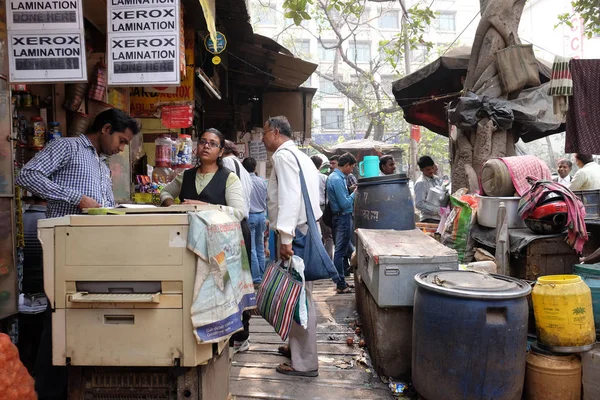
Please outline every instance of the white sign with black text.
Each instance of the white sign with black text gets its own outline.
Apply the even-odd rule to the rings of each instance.
[[[179,59],[180,55],[180,17],[179,0],[108,0],[107,5],[108,42],[107,47],[108,57],[108,85],[140,86],[149,85],[180,85]]]
[[[59,30],[63,31],[72,30],[79,30],[83,29],[82,7],[81,0],[58,0],[44,1],[22,0],[6,0],[7,16],[7,27],[9,31],[26,30],[30,31],[47,30]]]
[[[8,36],[9,46],[9,59],[10,81],[15,83],[42,82],[60,82],[87,81],[87,75],[85,49],[83,36],[80,32],[66,33],[46,32],[37,33],[27,32],[9,32]]]

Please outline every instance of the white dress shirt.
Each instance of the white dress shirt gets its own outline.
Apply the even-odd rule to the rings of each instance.
[[[232,155],[232,156],[225,157],[222,159],[223,165],[237,175],[236,170],[236,163],[239,170],[239,177],[241,181],[243,189],[243,193],[246,206],[244,212],[246,218],[250,217],[249,216],[250,202],[250,198],[252,191],[252,181],[250,176],[246,169],[244,168],[242,163],[236,156]]]
[[[556,182],[559,183],[568,188],[569,187],[571,182],[572,182],[573,177],[571,175],[567,175],[565,178],[561,178],[559,175]]]
[[[593,161],[586,164],[581,168],[577,171],[570,184],[568,188],[572,191],[589,190],[600,189],[600,165]]]
[[[319,192],[320,182],[319,173],[311,159],[305,154],[300,151],[292,140],[287,140],[274,153],[272,157],[273,167],[269,179],[267,204],[269,221],[272,229],[279,233],[282,244],[291,244],[297,227],[303,232],[307,231],[307,220],[305,206],[300,181],[299,168],[295,156],[297,157],[302,169],[306,183],[308,193],[315,219],[318,220],[322,215]],[[289,151],[284,149],[289,149],[294,155]]]

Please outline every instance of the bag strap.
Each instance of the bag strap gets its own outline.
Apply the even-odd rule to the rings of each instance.
[[[285,150],[289,151],[295,158],[299,168],[300,181],[303,197],[305,204],[305,210],[307,218],[307,224],[311,225],[310,222],[315,221],[314,213],[312,207],[306,184],[304,175],[299,161],[297,157],[291,150],[286,148]]]
[[[233,163],[234,163],[237,177],[241,179],[240,174],[240,169],[238,164],[234,158]]]

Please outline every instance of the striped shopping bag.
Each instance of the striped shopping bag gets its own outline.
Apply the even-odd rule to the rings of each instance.
[[[292,276],[291,261],[286,267],[283,260],[279,266],[276,262],[271,262],[268,266],[263,276],[263,280],[258,290],[257,299],[257,308],[261,315],[269,322],[284,341],[287,340],[291,327],[294,315],[294,311],[297,305],[302,288],[302,281]]]

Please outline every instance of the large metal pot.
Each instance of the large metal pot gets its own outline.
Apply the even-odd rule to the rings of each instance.
[[[448,204],[449,200],[449,195],[447,191],[443,187],[439,186],[435,186],[430,188],[427,195],[426,200],[429,203],[439,207],[444,207]]]
[[[493,197],[476,195],[478,207],[477,210],[477,221],[479,225],[492,228],[496,228],[498,208],[501,202],[505,204],[507,215],[508,228],[526,228],[525,222],[518,216],[518,205],[521,197]]]

